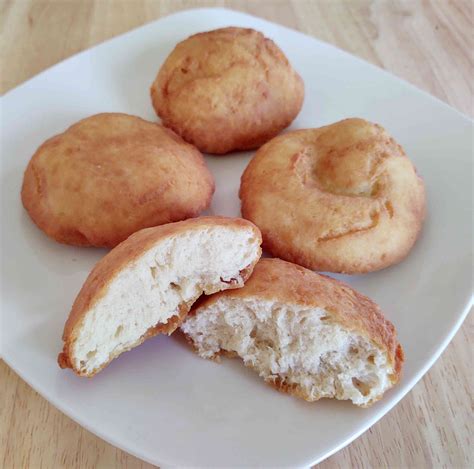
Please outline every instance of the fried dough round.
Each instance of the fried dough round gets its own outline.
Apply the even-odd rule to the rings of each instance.
[[[423,182],[403,150],[381,126],[354,117],[322,128],[295,131],[275,138],[259,149],[242,176],[240,191],[243,216],[252,221],[261,229],[265,248],[274,255],[315,270],[345,273],[363,273],[378,270],[398,262],[406,256],[418,237],[425,216],[425,191]]]
[[[399,381],[404,361],[404,352],[398,340],[395,326],[385,318],[380,308],[370,299],[340,281],[313,272],[291,263],[275,259],[260,259],[251,276],[242,288],[210,295],[195,303],[189,315],[180,328],[202,358],[218,359],[220,354],[241,357],[246,365],[254,369],[265,381],[279,390],[312,402],[322,398],[350,399],[355,404],[366,407],[380,399],[385,392]]]
[[[82,246],[113,247],[140,229],[195,217],[210,204],[214,188],[213,178],[206,166],[202,154],[171,131],[161,126],[127,114],[105,113],[92,116],[80,121],[62,133],[44,142],[32,157],[25,172],[21,196],[23,204],[37,226],[56,241],[67,244]]]
[[[216,154],[224,154],[234,150],[244,150],[258,147],[275,136],[292,122],[301,109],[304,95],[304,85],[302,79],[293,69],[283,53],[272,40],[265,38],[261,33],[251,29],[230,27],[193,35],[176,46],[161,68],[155,81],[151,87],[152,104],[164,125],[171,128],[189,142],[197,146],[201,151]]]

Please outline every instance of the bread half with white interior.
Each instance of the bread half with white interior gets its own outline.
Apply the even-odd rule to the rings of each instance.
[[[245,364],[258,372],[261,377],[278,389],[309,401],[315,401],[321,398],[333,398],[350,401],[364,408],[376,401],[399,380],[403,361],[403,351],[397,340],[395,328],[383,315],[378,306],[371,300],[341,282],[279,259],[260,259],[252,275],[242,289],[218,293],[200,301],[181,325],[181,329],[201,357],[212,359],[223,353],[241,357]]]
[[[239,288],[243,286],[261,255],[261,233],[252,223],[242,219],[218,217],[202,217],[142,230],[134,234],[111,251],[96,264],[75,300],[63,333],[64,348],[57,358],[61,368],[72,368],[75,373],[81,376],[92,376],[105,367],[112,359],[138,345],[148,338],[160,333],[171,334],[184,319],[193,303],[203,294],[211,294],[221,290]]]

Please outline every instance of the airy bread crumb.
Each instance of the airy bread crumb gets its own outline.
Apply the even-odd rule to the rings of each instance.
[[[172,333],[201,293],[210,294],[224,289],[241,287],[260,256],[260,236],[255,227],[249,223],[239,219],[237,224],[230,220],[215,218],[202,218],[170,225],[176,225],[176,232],[160,238],[150,246],[146,246],[139,255],[116,268],[112,278],[108,278],[111,269],[102,269],[103,279],[98,280],[93,271],[89,282],[97,291],[92,294],[96,300],[88,307],[82,308],[83,299],[91,296],[86,283],[73,306],[81,309],[80,318],[73,327],[65,327],[65,352],[59,356],[60,365],[72,367],[77,374],[91,376],[101,369],[112,359],[142,342],[148,337],[160,332]],[[151,230],[160,231],[159,227],[141,231],[117,247],[127,256],[127,245],[147,243],[137,238],[153,234]],[[105,289],[94,287],[108,283]]]
[[[253,275],[241,290],[233,292],[222,292],[207,299],[181,324],[181,329],[191,341],[199,355],[204,358],[214,358],[222,352],[242,358],[245,365],[254,369],[261,377],[278,388],[310,401],[315,401],[324,397],[351,400],[354,404],[365,407],[377,400],[398,380],[402,358],[401,347],[395,345],[397,351],[394,359],[391,351],[377,343],[376,333],[371,338],[366,330],[358,329],[356,321],[349,325],[334,308],[324,305],[324,297],[320,297],[321,306],[317,305],[317,298],[306,297],[306,304],[290,300],[294,285],[303,268],[295,266],[293,280],[286,283],[285,278],[291,271],[291,264],[275,259],[262,259],[257,265]],[[340,301],[343,307],[348,287],[326,277],[307,271],[306,277],[315,276],[321,290],[325,288],[326,281],[333,301]],[[393,327],[378,312],[374,317],[379,323],[379,327],[394,334]],[[270,270],[281,275],[277,285],[265,284]],[[278,289],[279,298],[271,294]],[[377,306],[370,302],[368,306],[373,309]],[[365,305],[361,302],[357,307]]]

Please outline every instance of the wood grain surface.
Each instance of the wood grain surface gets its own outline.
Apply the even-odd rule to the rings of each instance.
[[[344,0],[244,1],[140,0],[118,1],[95,0],[91,1],[18,1],[1,1],[1,45],[0,66],[2,94],[57,62],[116,35],[176,11],[199,6],[224,6],[244,11],[299,30],[333,44],[387,70],[438,97],[463,113],[473,116],[474,38],[473,0],[395,1]],[[321,468],[417,467],[473,467],[472,361],[473,357],[469,343],[472,336],[473,321],[470,316],[438,362],[397,407],[352,444],[320,464]],[[80,427],[44,400],[2,362],[0,362],[0,468],[151,468],[151,466],[106,443]]]

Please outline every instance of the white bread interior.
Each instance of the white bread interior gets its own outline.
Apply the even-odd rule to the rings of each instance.
[[[91,376],[116,356],[142,342],[150,329],[160,324],[165,324],[173,317],[180,314],[183,304],[186,311],[202,293],[209,294],[229,288],[235,288],[243,285],[242,272],[257,261],[261,253],[258,239],[252,229],[236,229],[231,226],[206,226],[201,229],[184,232],[161,240],[115,276],[108,287],[106,293],[86,312],[78,329],[69,354],[72,368],[79,374]]]
[[[384,350],[365,337],[338,324],[330,312],[320,308],[309,308],[295,304],[285,304],[275,301],[263,300],[256,297],[243,298],[221,295],[215,302],[208,301],[182,323],[181,329],[192,342],[198,354],[204,358],[213,358],[222,351],[239,356],[245,364],[258,372],[260,376],[277,387],[310,401],[314,401],[324,397],[351,400],[354,404],[365,407],[381,397],[384,392],[393,385],[394,370]]]

